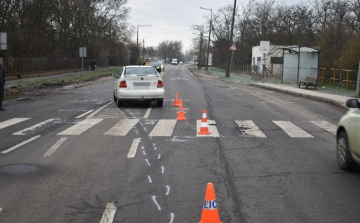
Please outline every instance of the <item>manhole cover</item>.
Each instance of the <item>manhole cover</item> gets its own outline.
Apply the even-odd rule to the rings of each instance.
[[[0,167],[0,173],[17,174],[29,173],[34,172],[38,170],[38,167],[34,165],[22,164],[11,164],[13,165],[8,165]]]

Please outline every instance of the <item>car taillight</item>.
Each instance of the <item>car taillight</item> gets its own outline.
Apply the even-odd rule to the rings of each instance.
[[[163,82],[159,80],[157,86],[157,88],[161,88],[165,86],[164,85]]]
[[[127,86],[126,81],[121,81],[119,85],[120,88],[127,88]]]

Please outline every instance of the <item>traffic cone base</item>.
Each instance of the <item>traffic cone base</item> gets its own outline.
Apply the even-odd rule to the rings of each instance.
[[[208,183],[207,186],[204,203],[203,206],[201,219],[199,223],[222,223],[220,220],[219,214],[218,212],[216,198],[214,188],[212,183]]]

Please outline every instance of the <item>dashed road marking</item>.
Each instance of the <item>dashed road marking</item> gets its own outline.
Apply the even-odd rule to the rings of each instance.
[[[52,155],[62,144],[66,141],[67,137],[63,137],[57,141],[43,156],[44,157],[48,157]]]
[[[30,142],[40,137],[42,135],[38,135],[36,136],[31,138],[16,145],[8,149],[1,152],[1,153],[5,154],[10,152]]]
[[[81,134],[95,125],[102,121],[104,119],[86,119],[82,121],[67,129],[57,134],[58,135],[79,135]]]
[[[139,144],[140,142],[140,138],[135,138],[137,139],[134,139],[132,144],[128,153],[127,158],[134,158]]]

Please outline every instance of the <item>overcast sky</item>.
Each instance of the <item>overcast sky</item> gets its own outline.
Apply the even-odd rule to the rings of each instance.
[[[139,43],[145,40],[145,47],[149,46],[153,46],[157,47],[159,43],[165,40],[181,40],[183,44],[183,50],[185,51],[191,47],[191,38],[195,38],[194,31],[192,31],[190,25],[202,25],[206,23],[205,16],[210,15],[210,10],[205,10],[198,8],[201,7],[212,9],[213,14],[220,8],[225,6],[234,4],[234,0],[147,0],[149,1],[141,0],[128,0],[128,5],[131,9],[129,22],[136,28],[139,25],[152,25],[149,27],[139,27]],[[237,8],[239,3],[248,2],[248,0],[237,0]],[[134,41],[136,42],[136,35],[135,33]]]

